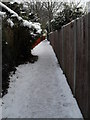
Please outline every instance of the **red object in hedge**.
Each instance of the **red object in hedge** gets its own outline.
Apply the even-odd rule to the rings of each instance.
[[[44,40],[45,40],[45,36],[41,36],[43,37],[38,38],[32,46],[32,49],[36,46],[41,42]]]

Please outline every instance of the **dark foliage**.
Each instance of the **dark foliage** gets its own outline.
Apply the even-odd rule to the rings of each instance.
[[[83,9],[81,5],[80,7],[78,4],[73,3],[67,4],[69,3],[63,3],[61,8],[63,9],[59,11],[54,17],[51,23],[52,27],[52,30],[57,30],[61,28],[61,26],[65,25],[75,19],[82,16],[83,15],[84,15]]]
[[[4,8],[2,8],[2,11],[6,12],[6,16],[3,18],[2,27],[2,62],[3,60],[2,65],[2,96],[6,94],[7,93],[7,89],[9,86],[9,75],[12,70],[14,74],[16,70],[16,68],[15,67],[21,64],[26,63],[28,62],[33,63],[38,60],[38,56],[34,56],[31,54],[31,50],[32,46],[37,38],[40,37],[40,34],[38,34],[36,29],[33,27],[29,28],[29,27],[23,25],[23,21],[18,19],[16,16],[12,17],[12,14]],[[30,19],[35,22],[36,21],[36,17],[32,12],[30,15],[26,13],[26,14],[23,15],[22,13],[23,13],[26,11],[23,10],[23,6],[21,4],[19,5],[16,3],[12,4],[8,3],[5,3],[7,6],[19,14],[22,18],[26,18],[26,20],[30,20]],[[7,20],[9,19],[14,23],[13,27],[11,27]],[[34,34],[31,34],[32,33]]]

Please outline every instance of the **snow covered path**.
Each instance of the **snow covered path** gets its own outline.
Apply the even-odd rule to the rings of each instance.
[[[23,65],[20,65],[17,69],[16,74],[11,77],[10,81],[10,86],[8,94],[3,97],[3,102],[4,102],[2,111],[3,113],[3,118],[81,118],[82,116],[79,109],[75,99],[74,99],[70,89],[66,81],[66,79],[62,71],[59,66],[56,58],[51,46],[50,46],[48,41],[46,40],[41,43],[35,48],[33,49],[32,53],[39,56],[39,57],[38,61],[33,64],[28,63]]]

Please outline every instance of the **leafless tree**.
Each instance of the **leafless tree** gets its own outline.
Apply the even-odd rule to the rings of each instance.
[[[29,11],[34,13],[37,14],[40,19],[41,24],[42,22],[42,27],[45,28],[47,21],[49,25],[49,33],[51,31],[50,22],[53,18],[53,16],[58,9],[60,9],[61,3],[63,2],[59,2],[52,0],[48,0],[42,1],[44,0],[40,1],[34,0],[35,1],[30,0],[30,1],[26,3],[28,5],[28,9]]]

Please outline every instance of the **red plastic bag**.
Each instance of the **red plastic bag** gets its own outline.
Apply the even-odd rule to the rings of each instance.
[[[35,41],[34,45],[32,45],[32,49],[36,46],[41,42],[44,40],[45,40],[45,36],[43,36],[39,38]]]

